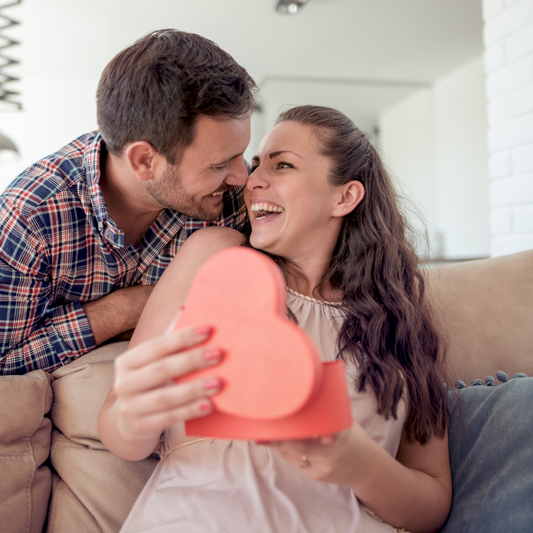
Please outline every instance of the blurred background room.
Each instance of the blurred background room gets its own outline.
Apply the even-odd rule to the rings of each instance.
[[[431,262],[466,260],[505,254],[533,248],[533,0],[197,0],[193,2],[186,0],[0,0],[0,191],[23,169],[84,133],[96,128],[95,93],[101,71],[116,53],[150,31],[170,27],[200,34],[216,42],[250,72],[260,88],[258,107],[252,118],[252,139],[246,155],[249,160],[281,109],[298,104],[328,105],[344,112],[368,135],[386,161],[398,188],[425,220],[430,246],[420,244],[420,252]],[[419,232],[423,227],[415,216],[408,215]]]

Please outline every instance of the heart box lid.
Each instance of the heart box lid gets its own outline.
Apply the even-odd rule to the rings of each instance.
[[[290,416],[302,409],[320,390],[323,374],[323,367],[318,350],[309,335],[286,317],[286,285],[283,275],[277,265],[264,254],[249,248],[239,247],[222,250],[212,256],[202,267],[193,281],[186,302],[175,328],[208,325],[214,328],[213,335],[203,344],[223,349],[223,361],[216,366],[204,369],[176,380],[182,382],[213,376],[219,377],[223,384],[222,390],[211,398],[215,408],[218,412],[254,420],[271,420]]]

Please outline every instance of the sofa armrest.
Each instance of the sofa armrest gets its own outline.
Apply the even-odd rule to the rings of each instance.
[[[8,376],[0,376],[0,513],[1,521],[0,528],[4,531],[41,533],[46,519],[47,509],[51,491],[51,470],[44,463],[49,456],[51,439],[51,420],[45,416],[50,410],[52,402],[51,378],[49,374],[41,370],[37,370],[24,375]]]
[[[54,468],[53,488],[48,517],[47,533],[69,533],[80,530],[85,533],[118,532],[137,498],[158,462],[158,458],[150,457],[142,461],[132,462],[121,459],[109,452],[100,440],[97,429],[98,415],[113,381],[113,360],[127,349],[128,342],[121,342],[103,346],[52,373],[54,401],[51,413],[54,426],[51,449],[51,462]]]

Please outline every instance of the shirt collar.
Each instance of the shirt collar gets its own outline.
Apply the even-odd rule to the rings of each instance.
[[[85,150],[83,158],[83,164],[86,174],[86,180],[91,204],[94,212],[99,233],[109,242],[113,245],[120,247],[124,246],[124,232],[110,219],[100,185],[101,175],[101,162],[105,157],[107,152],[103,138],[99,132],[94,132],[94,137],[88,143]]]

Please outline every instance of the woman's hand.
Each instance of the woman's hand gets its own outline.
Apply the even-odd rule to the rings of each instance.
[[[222,356],[221,350],[213,347],[196,347],[211,335],[211,327],[181,329],[148,341],[129,350],[115,360],[115,381],[99,416],[99,430],[102,441],[112,452],[126,459],[135,460],[143,458],[152,453],[164,429],[172,424],[208,414],[213,410],[209,397],[220,390],[220,380],[215,377],[190,381],[177,384],[172,380],[218,363]]]
[[[301,473],[310,479],[343,485],[348,485],[353,475],[352,466],[355,466],[354,455],[356,449],[357,431],[364,431],[355,421],[351,427],[335,435],[322,436],[309,439],[274,442],[269,443],[270,447]]]
[[[360,502],[386,522],[396,527],[403,528],[414,533],[419,532],[437,531],[443,524],[450,509],[452,493],[447,434],[442,438],[434,437],[424,445],[409,442],[404,432],[396,459],[374,441],[358,423],[354,422],[350,428],[334,436],[318,437],[314,439],[268,443],[272,448],[302,474],[314,480],[349,486]]]

